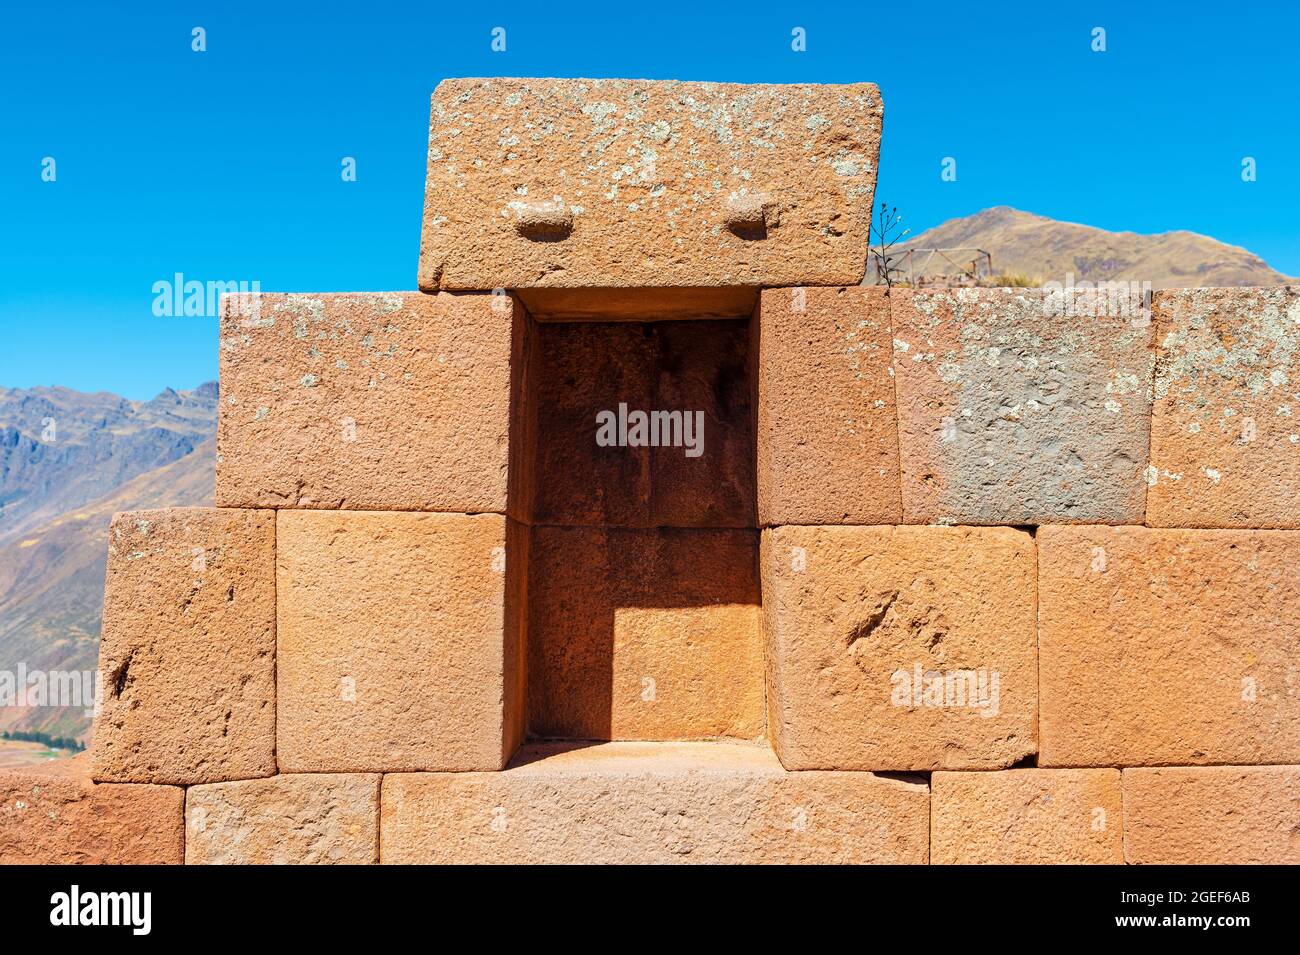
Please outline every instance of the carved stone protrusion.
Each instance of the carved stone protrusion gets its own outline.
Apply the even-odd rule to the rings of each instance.
[[[741,194],[733,193],[726,199],[724,218],[727,228],[742,238],[765,238],[768,230],[777,227],[780,221],[779,208],[775,200],[766,193],[749,193]]]
[[[538,201],[520,204],[518,208],[515,226],[518,233],[527,238],[537,241],[555,241],[564,239],[572,233],[574,220],[572,210],[558,199]]]

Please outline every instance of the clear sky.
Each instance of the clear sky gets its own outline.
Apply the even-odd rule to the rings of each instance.
[[[673,78],[747,82],[877,82],[887,104],[878,197],[898,205],[914,232],[998,204],[1109,229],[1149,232],[1188,229],[1251,249],[1287,275],[1300,272],[1300,3],[974,3],[605,3],[273,2],[44,2],[7,5],[0,17],[0,385],[60,384],[142,398],[216,377],[216,319],[154,316],[153,284],[181,272],[188,280],[257,281],[265,291],[401,290],[415,288],[429,94],[443,77],[504,75]],[[1242,182],[1242,158],[1256,159],[1257,182]],[[941,180],[943,157],[957,159],[957,181]],[[506,28],[506,52],[491,51],[492,29]],[[807,51],[790,49],[795,26],[806,29]],[[342,181],[341,160],[356,159],[357,180]],[[191,50],[194,27],[206,30],[206,52]],[[1092,51],[1094,27],[1105,28],[1106,52]],[[44,157],[55,159],[55,182],[42,181]]]

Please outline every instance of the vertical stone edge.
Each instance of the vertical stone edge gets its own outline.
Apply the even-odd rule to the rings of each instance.
[[[527,526],[533,523],[535,510],[537,451],[537,408],[538,380],[537,321],[516,295],[512,296],[508,432],[508,462],[506,515]]]
[[[776,634],[776,625],[772,618],[779,608],[778,578],[773,569],[777,545],[775,538],[779,528],[763,528],[760,532],[760,541],[758,550],[759,570],[758,576],[761,606],[760,618],[761,634],[764,647],[764,676],[766,704],[766,737],[782,767],[790,771],[792,761],[788,753],[789,744],[784,731],[786,706],[777,675],[783,663]]]
[[[528,615],[528,572],[531,528],[507,516],[506,521],[503,650],[502,750],[500,768],[504,769],[523,742],[527,729],[527,637]]]
[[[426,148],[426,173],[422,204],[421,233],[417,264],[417,287],[420,291],[434,293],[439,290],[442,270],[442,261],[435,261],[429,249],[430,224],[433,218],[431,206],[433,199],[432,193],[428,186],[435,172],[432,154],[432,142],[433,120],[438,95],[437,91],[447,80],[442,80],[430,95],[428,117],[428,123],[424,140]]]
[[[772,498],[771,473],[771,451],[766,435],[770,427],[765,398],[768,389],[763,378],[765,365],[761,358],[762,350],[765,344],[762,328],[762,314],[763,290],[759,290],[749,321],[749,360],[752,425],[754,441],[754,452],[755,526],[761,530],[766,524],[768,516],[775,508]]]

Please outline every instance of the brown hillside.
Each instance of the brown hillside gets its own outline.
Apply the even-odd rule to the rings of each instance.
[[[162,467],[137,476],[104,497],[60,516],[0,545],[0,668],[15,671],[19,660],[30,670],[94,670],[97,664],[109,521],[114,512],[130,509],[212,504],[215,438],[209,438],[189,454]],[[0,708],[0,729],[37,730],[55,736],[84,737],[91,720],[80,708]]]
[[[1295,282],[1247,250],[1187,231],[1175,231],[1151,235],[1110,231],[1074,223],[1063,222],[1000,205],[963,218],[952,219],[905,242],[907,248],[944,248],[975,247],[990,252],[995,275],[1023,275],[1037,280],[1063,282],[1071,272],[1075,281],[1127,281],[1150,282],[1152,288],[1271,285]]]

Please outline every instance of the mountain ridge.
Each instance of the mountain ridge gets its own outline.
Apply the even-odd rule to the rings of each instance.
[[[1151,288],[1294,284],[1300,281],[1271,268],[1263,259],[1250,251],[1189,230],[1172,230],[1148,235],[1131,231],[1114,232],[1079,223],[1066,222],[1005,206],[995,206],[968,216],[950,219],[899,244],[898,249],[979,247],[991,254],[994,275],[1018,275],[1041,281],[1064,281],[1072,273],[1077,281],[1124,281],[1151,282]]]
[[[133,401],[106,392],[86,393],[58,386],[27,389],[0,388],[0,545],[64,513],[91,503],[134,478],[191,453],[215,431],[217,385],[211,381],[186,392],[168,388],[149,401]]]

